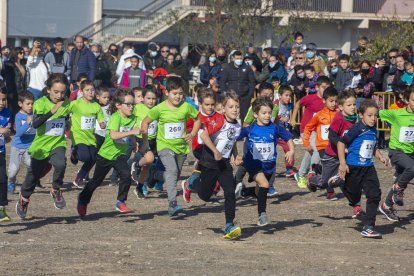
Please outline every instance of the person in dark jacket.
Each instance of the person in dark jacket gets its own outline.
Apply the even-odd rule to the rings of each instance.
[[[200,79],[201,83],[206,84],[204,85],[210,86],[214,84],[214,82],[218,81],[222,67],[220,63],[220,62],[217,61],[216,53],[214,51],[210,51],[209,53],[208,60],[201,66]]]
[[[282,62],[278,56],[272,54],[269,59],[268,68],[269,72],[269,76],[267,80],[268,83],[271,83],[271,79],[276,76],[280,81],[281,85],[285,85],[287,82],[287,73]]]
[[[148,45],[148,50],[143,57],[144,62],[147,69],[148,70],[154,70],[158,68],[162,67],[164,61],[163,57],[159,54],[158,48],[159,48],[154,42],[150,42]]]
[[[255,79],[254,74],[251,68],[243,62],[243,54],[239,51],[235,51],[233,54],[233,60],[226,68],[222,70],[219,82],[221,92],[222,91],[226,91],[233,90],[239,95],[240,99],[240,118],[243,123],[244,118],[251,103],[255,85]]]
[[[350,56],[343,54],[338,58],[339,64],[339,69],[336,76],[335,83],[335,87],[339,92],[344,90],[350,87],[352,83],[352,80],[354,76],[352,71],[349,67]]]
[[[71,82],[73,83],[77,81],[79,73],[85,73],[88,75],[88,79],[92,81],[95,79],[96,71],[96,59],[93,53],[88,48],[84,46],[84,38],[80,35],[76,35],[74,41],[76,47],[72,50],[70,58],[71,76]]]

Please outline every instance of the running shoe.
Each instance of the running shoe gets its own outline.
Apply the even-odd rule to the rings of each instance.
[[[138,162],[133,162],[131,165],[131,177],[134,182],[135,180],[135,183],[138,183],[139,181],[139,177],[141,170],[141,169],[138,164]]]
[[[360,205],[356,205],[353,209],[353,213],[352,218],[354,219],[358,219],[362,218],[365,214],[365,213],[361,207]]]
[[[181,212],[183,211],[182,206],[178,205],[177,204],[175,201],[174,203],[170,203],[169,207],[168,208],[168,213],[170,217],[172,217],[176,216]]]
[[[295,145],[299,145],[303,144],[303,142],[301,138],[297,138],[293,139],[293,141]]]
[[[83,179],[76,175],[75,180],[71,183],[76,187],[74,188],[81,189],[83,188]]]
[[[307,184],[306,179],[305,177],[299,175],[299,173],[295,173],[294,177],[297,182],[298,187],[302,189],[303,189],[307,188]]]
[[[183,180],[181,183],[181,185],[183,192],[183,198],[185,202],[190,203],[191,199],[191,191],[188,187],[187,184],[187,180]]]
[[[26,216],[29,203],[30,200],[23,197],[20,192],[19,197],[19,199],[16,204],[16,214],[22,219],[24,219]]]
[[[395,184],[392,188],[392,194],[393,192],[392,199],[393,203],[394,203],[399,206],[403,206],[404,204],[404,189],[400,188],[397,188]]]
[[[64,209],[62,208],[66,207],[66,203],[64,198],[62,194],[62,191],[58,190],[54,190],[53,187],[50,192],[50,194],[52,197],[54,201],[54,204],[55,208],[60,209]]]
[[[287,169],[285,174],[286,178],[293,178],[296,172],[292,169]]]
[[[84,218],[86,216],[87,210],[87,204],[83,204],[80,200],[79,196],[78,194],[77,210],[78,214],[80,218]]]
[[[8,192],[9,194],[13,194],[14,193],[16,188],[16,184],[14,183],[9,183],[7,189],[8,187]]]
[[[224,230],[224,234],[223,238],[229,240],[230,240],[238,238],[241,234],[241,228],[237,226],[236,226],[232,223],[227,223]]]
[[[244,183],[240,182],[236,185],[235,190],[235,196],[236,200],[241,198],[242,196],[243,184]]]
[[[375,238],[380,239],[382,238],[382,234],[379,232],[375,230],[373,226],[364,226],[362,232],[361,230],[361,235],[368,238]]]
[[[387,207],[384,203],[380,205],[378,209],[389,221],[399,221],[400,219],[397,214],[397,211],[392,207]]]
[[[163,192],[163,182],[159,181],[158,180],[154,186],[155,187],[153,188],[159,192]]]
[[[121,213],[128,213],[132,212],[127,206],[125,202],[124,201],[120,201],[118,200],[116,204],[116,210],[120,212]]]
[[[266,213],[267,212],[262,212],[259,217],[258,220],[257,225],[260,226],[265,226],[269,224],[270,222],[270,221]]]
[[[278,193],[278,192],[275,187],[272,186],[268,188],[268,191],[267,196],[270,197],[276,196]]]
[[[10,217],[7,215],[5,207],[0,207],[0,222],[5,222],[10,221]]]
[[[335,192],[327,192],[326,197],[327,200],[336,201],[338,200],[338,198]]]
[[[136,195],[138,199],[145,199],[146,197],[142,191],[138,188],[138,186],[133,190],[135,191],[133,191],[135,195]]]
[[[339,174],[334,175],[333,177],[329,178],[328,183],[329,186],[333,188],[341,186],[343,184],[343,180],[340,178]]]

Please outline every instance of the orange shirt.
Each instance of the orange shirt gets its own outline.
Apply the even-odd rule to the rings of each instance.
[[[390,111],[391,110],[399,109],[407,107],[407,104],[398,101],[394,103],[390,106],[389,107]]]
[[[318,151],[324,149],[328,146],[329,142],[328,136],[330,123],[331,123],[334,117],[337,112],[336,110],[331,110],[326,107],[324,107],[321,111],[317,112],[313,117],[306,125],[303,134],[303,146],[306,148],[310,147],[310,137],[312,132],[316,130],[316,147]]]

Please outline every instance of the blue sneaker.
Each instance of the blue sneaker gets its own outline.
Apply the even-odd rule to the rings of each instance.
[[[157,181],[154,187],[154,189],[160,192],[164,191],[163,190],[163,182]]]
[[[9,183],[8,186],[8,193],[12,194],[14,193],[16,188],[16,184],[14,183]]]
[[[268,189],[267,197],[268,195],[268,197],[272,197],[278,194],[278,191],[272,186],[271,185]]]
[[[148,183],[146,182],[144,182],[142,189],[142,193],[143,193],[146,198],[149,194],[150,193],[148,187]]]
[[[177,205],[177,203],[176,202],[172,202],[172,204],[171,202],[168,208],[168,213],[170,217],[172,217],[176,216],[181,212],[182,212],[183,209],[181,205]]]
[[[241,235],[241,228],[237,226],[236,226],[232,223],[227,223],[224,230],[224,234],[223,238],[229,240],[231,240],[237,238]]]

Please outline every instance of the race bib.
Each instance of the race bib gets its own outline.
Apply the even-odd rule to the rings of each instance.
[[[399,142],[407,143],[408,142],[414,142],[414,127],[401,127],[400,132],[399,138]]]
[[[173,139],[184,138],[185,128],[183,121],[178,123],[166,123],[164,126],[165,133],[164,134],[166,139]]]
[[[157,129],[157,123],[158,125],[157,121],[154,121],[148,125],[148,135],[154,135],[156,133]]]
[[[321,128],[321,136],[322,140],[328,140],[329,130],[330,125],[322,125]]]
[[[274,155],[275,150],[274,145],[274,143],[254,143],[253,146],[253,159],[264,161],[271,159]]]
[[[31,126],[26,130],[25,134],[28,135],[35,135],[36,133],[36,129],[35,129]],[[26,124],[26,121],[24,120],[22,120],[22,125]]]
[[[100,127],[100,124],[95,120],[96,124],[95,122],[95,134],[100,135],[98,136],[105,137],[106,135],[106,126],[104,129]],[[105,124],[107,127],[109,119],[107,116],[105,119]]]
[[[46,126],[45,135],[52,136],[60,136],[64,134],[65,126],[65,118],[60,118],[56,119],[53,119],[46,121]]]
[[[363,140],[362,144],[361,145],[359,154],[360,156],[361,157],[365,159],[371,159],[373,158],[373,154],[376,142],[374,139],[374,141],[370,140]]]
[[[86,130],[93,129],[95,126],[96,121],[96,117],[92,116],[88,117],[89,116],[82,116],[81,119],[81,128],[82,130]]]
[[[216,146],[217,149],[221,154],[223,158],[229,158],[233,148],[234,142],[231,140],[227,140],[221,139],[223,140],[219,140]]]
[[[128,137],[126,137],[119,139],[115,140],[116,143],[124,144],[128,142]],[[129,127],[120,127],[119,132],[127,132],[131,130],[131,128]]]

